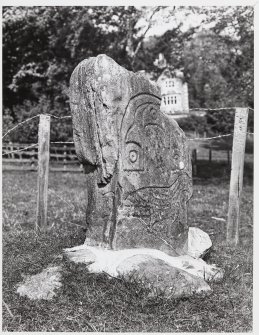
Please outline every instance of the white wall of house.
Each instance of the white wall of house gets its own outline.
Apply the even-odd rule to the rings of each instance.
[[[183,83],[182,77],[173,77],[169,71],[164,71],[162,75],[159,78],[157,82],[161,89],[162,102],[161,103],[161,110],[167,114],[171,114],[184,113],[188,112],[189,108],[188,95],[188,87],[187,83]]]
[[[182,104],[183,108],[183,111],[189,111],[189,102],[188,89],[188,85],[189,84],[185,83],[183,85],[183,96],[182,94],[183,100]]]

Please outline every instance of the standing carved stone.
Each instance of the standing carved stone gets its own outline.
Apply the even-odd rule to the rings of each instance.
[[[88,237],[106,243],[109,247],[120,249],[132,247],[149,247],[161,249],[174,255],[174,249],[181,253],[188,234],[186,205],[192,194],[192,186],[190,158],[184,133],[175,121],[170,119],[160,111],[160,96],[158,86],[141,75],[130,72],[121,67],[110,58],[104,55],[85,60],[78,65],[71,76],[70,89],[70,101],[73,121],[74,137],[77,155],[85,170],[87,181],[88,202],[87,207],[87,222],[89,226]]]

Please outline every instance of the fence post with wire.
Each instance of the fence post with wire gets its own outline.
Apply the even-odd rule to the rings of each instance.
[[[73,145],[73,142],[50,142],[50,118],[59,119],[71,118],[71,116],[65,116],[61,117],[47,114],[42,115],[40,114],[27,119],[16,125],[5,133],[2,138],[3,139],[14,130],[29,121],[38,117],[40,118],[38,137],[38,143],[27,145],[14,145],[9,141],[8,145],[3,146],[3,157],[8,156],[7,161],[22,160],[22,153],[26,152],[30,159],[27,159],[31,165],[28,170],[34,170],[34,162],[37,163],[35,158],[38,148],[38,184],[37,207],[37,213],[36,228],[43,227],[47,225],[47,201],[48,183],[49,161],[52,156],[63,164],[63,168],[53,168],[53,171],[63,171],[82,172],[83,168],[81,164],[77,169],[67,169],[67,164],[80,164],[76,159],[74,147],[70,147],[65,145]],[[253,133],[247,133],[248,110],[251,108],[243,108],[229,107],[227,108],[210,109],[206,108],[207,111],[228,109],[235,109],[235,117],[234,134],[232,152],[231,175],[230,185],[228,217],[227,234],[227,241],[236,245],[238,242],[239,211],[241,195],[242,191],[244,163],[246,135],[253,136]],[[202,138],[196,134],[195,138],[188,138],[189,141],[205,141],[227,137],[233,135],[232,133],[208,137],[207,138],[205,132]],[[194,149],[193,153],[194,175],[197,175],[197,170],[198,150]],[[63,147],[56,147],[54,155],[50,150],[50,144],[61,145]],[[227,149],[227,160],[230,164],[230,156],[229,149]],[[212,151],[210,147],[209,156],[209,160],[212,161]],[[64,148],[64,155],[56,152]],[[16,158],[18,152],[19,159]]]
[[[36,229],[43,228],[47,226],[47,213],[48,191],[49,167],[49,160],[50,152],[49,148],[50,144],[50,116],[46,115],[40,115],[39,129],[38,134],[38,183],[37,200],[36,223]]]
[[[236,108],[235,119],[234,132],[232,153],[231,174],[230,184],[229,199],[228,219],[227,230],[227,242],[233,244],[237,245],[239,238],[239,232],[240,206],[241,196],[242,192],[243,180],[244,160],[246,139],[248,115],[248,108]]]

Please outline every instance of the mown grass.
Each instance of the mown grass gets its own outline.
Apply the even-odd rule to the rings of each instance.
[[[36,188],[37,178],[36,173],[18,173],[4,172],[3,177],[3,299],[13,313],[12,318],[3,304],[3,331],[65,331],[150,332],[246,332],[252,330],[252,290],[253,256],[252,252],[253,232],[253,188],[250,178],[245,178],[241,208],[240,233],[240,245],[236,248],[228,247],[225,242],[226,230],[226,221],[218,221],[211,217],[226,219],[229,187],[228,177],[223,174],[218,178],[205,178],[201,175],[194,183],[194,192],[189,208],[189,224],[200,228],[209,233],[213,242],[213,247],[206,260],[210,263],[216,263],[226,271],[222,282],[211,284],[213,291],[209,297],[197,296],[181,299],[166,299],[162,294],[150,299],[147,289],[135,282],[128,282],[122,279],[108,278],[105,274],[95,275],[88,272],[85,266],[64,262],[59,256],[63,248],[81,244],[84,240],[83,224],[85,219],[84,212],[85,205],[83,175],[77,174],[50,173],[50,197],[48,218],[50,226],[47,231],[36,234],[33,229],[36,215]],[[64,267],[63,274],[63,287],[52,301],[32,301],[16,294],[16,285],[23,280],[23,275],[36,274],[48,265],[61,263]]]

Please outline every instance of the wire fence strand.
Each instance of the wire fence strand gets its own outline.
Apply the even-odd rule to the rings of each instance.
[[[230,107],[212,108],[200,108],[196,107],[198,108],[192,108],[188,110],[189,112],[192,111],[213,111],[226,110],[235,109],[239,107]],[[16,125],[8,130],[2,137],[2,139],[4,138],[11,132],[20,126],[40,116],[42,114],[38,114],[21,122]],[[44,114],[53,118],[58,119],[69,119],[73,117],[71,115],[65,116],[59,116],[52,114]],[[253,111],[255,110],[250,107],[245,107],[248,108],[248,109]],[[228,135],[223,135],[226,136],[230,136]],[[67,143],[69,143],[68,141]]]
[[[239,107],[233,106],[235,107],[227,107],[211,108],[198,108],[200,107],[192,108],[188,109],[188,111],[212,111],[227,110],[235,109],[240,108],[248,108],[250,110],[254,111],[254,109],[250,107]]]
[[[2,139],[6,136],[11,132],[21,125],[27,123],[25,122],[31,121],[31,120],[36,118],[40,116],[40,114],[39,114],[37,115],[36,115],[19,123],[12,128],[7,131],[2,137]]]
[[[49,142],[52,144],[74,144],[73,140],[72,142],[71,142],[55,141],[57,142]]]
[[[190,111],[214,111],[225,110],[229,110],[239,108],[237,107],[228,107],[212,108],[201,108],[197,107],[195,108],[191,108],[187,110]]]
[[[38,146],[38,144],[33,144],[29,146],[27,146],[27,147],[15,150],[6,152],[7,153],[3,153],[2,156],[7,155],[14,153],[15,153],[27,150],[27,149]]]
[[[217,139],[225,137],[233,136],[233,133],[228,133],[230,134],[226,134],[209,137],[205,137],[187,138],[188,141],[203,141]],[[22,125],[40,116],[42,114],[38,114],[25,120],[19,123],[13,127],[8,130],[2,137],[3,140],[8,134],[9,134],[17,128]],[[203,111],[201,110],[211,111],[226,110],[235,109],[239,107],[222,107],[220,108],[192,108],[188,110],[191,111]],[[33,147],[35,147],[39,144],[32,144],[32,145],[19,149],[3,153],[2,156],[8,155],[10,154],[19,152],[24,151]],[[72,116],[71,115],[67,116],[59,116],[52,114],[45,114],[53,118],[58,119],[65,119],[72,118]],[[72,141],[52,141],[51,144],[74,144],[74,142]],[[247,133],[247,134],[252,135],[254,135],[254,133],[248,132]],[[255,110],[250,107],[246,107],[249,109],[253,111]]]
[[[203,141],[208,140],[217,139],[225,137],[233,136],[232,132],[228,134],[219,135],[211,137],[207,137],[203,138],[204,137],[188,138],[187,136],[187,140],[190,141]],[[1,155],[3,156],[8,155],[14,153],[24,151],[33,147],[38,146],[38,144],[33,144],[29,146],[27,146],[27,147],[11,151],[6,152]],[[67,141],[69,142],[63,141],[54,141],[49,143],[54,144],[74,144],[74,142],[72,141]],[[254,133],[248,132],[247,131],[247,135],[254,135]]]
[[[2,139],[5,137],[11,132],[20,126],[26,123],[27,122],[31,121],[31,120],[36,118],[40,116],[41,115],[43,114],[38,114],[25,120],[19,123],[13,127],[8,130],[2,137]],[[61,116],[61,117],[51,114],[45,114],[45,115],[58,119],[65,119],[72,118],[72,116]]]
[[[231,136],[234,135],[230,133],[230,134],[219,135],[212,137],[208,137],[204,138],[200,137],[194,138],[187,138],[188,141],[201,140],[208,140],[220,138],[225,137]]]
[[[71,115],[67,116],[59,116],[52,114],[45,114],[47,115],[57,119],[65,119],[72,118],[72,116]]]

